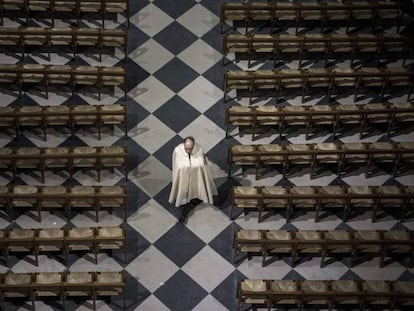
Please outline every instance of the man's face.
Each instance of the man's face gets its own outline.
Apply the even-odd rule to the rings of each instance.
[[[194,143],[190,140],[188,140],[184,143],[184,146],[186,153],[189,153],[189,155],[192,151],[194,147]]]

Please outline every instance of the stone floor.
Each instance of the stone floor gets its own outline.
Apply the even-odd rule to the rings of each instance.
[[[414,279],[414,270],[405,268],[401,262],[394,262],[383,268],[378,269],[378,259],[368,260],[350,269],[347,261],[337,262],[320,269],[318,258],[303,262],[292,269],[286,260],[277,261],[262,269],[259,257],[232,264],[232,234],[236,228],[361,229],[386,229],[414,228],[414,221],[400,223],[388,213],[372,224],[369,213],[359,214],[344,224],[337,215],[332,214],[315,224],[313,212],[297,215],[288,225],[283,215],[276,214],[259,225],[255,214],[239,215],[233,222],[228,219],[228,195],[232,185],[327,185],[338,184],[361,185],[414,185],[414,176],[412,171],[394,179],[381,169],[373,177],[365,178],[363,168],[357,169],[340,179],[328,169],[320,177],[311,180],[307,169],[296,169],[284,180],[278,171],[269,172],[261,180],[255,182],[253,170],[242,176],[240,171],[235,171],[231,178],[227,180],[227,151],[230,144],[252,144],[249,134],[241,137],[233,132],[231,138],[225,139],[224,110],[230,105],[248,105],[248,100],[234,98],[224,104],[222,100],[223,71],[233,69],[247,69],[247,61],[222,63],[219,15],[222,1],[214,0],[140,0],[131,2],[131,24],[129,30],[128,58],[124,61],[121,50],[103,57],[102,64],[95,54],[83,53],[76,59],[65,53],[52,53],[51,64],[83,64],[127,67],[129,80],[127,101],[129,138],[125,139],[121,129],[106,130],[99,141],[95,129],[79,130],[74,138],[66,131],[49,130],[47,143],[43,141],[41,130],[25,131],[20,140],[13,140],[11,133],[0,132],[0,146],[20,146],[125,145],[129,147],[128,215],[127,222],[128,252],[127,261],[123,263],[122,254],[99,255],[99,265],[94,265],[88,257],[72,256],[67,268],[54,257],[40,256],[40,267],[34,266],[28,258],[12,258],[10,267],[0,266],[0,272],[65,271],[108,271],[125,269],[127,274],[127,309],[149,311],[177,310],[218,311],[236,309],[236,283],[243,278],[303,279],[384,279],[397,280]],[[216,205],[202,204],[195,209],[186,224],[177,224],[178,210],[167,202],[170,186],[172,149],[187,135],[193,135],[206,151],[219,193]],[[44,212],[41,224],[29,213],[21,214],[13,224],[0,217],[0,227],[21,227],[25,228],[118,225],[122,223],[122,215],[101,212],[99,224],[88,214],[76,214],[68,224],[63,216]],[[20,99],[4,89],[0,94],[0,105],[32,105],[93,104],[100,103],[93,92],[83,89],[75,99],[64,92],[51,93],[49,101],[33,88]],[[96,173],[78,172],[71,180],[67,172],[50,173],[46,174],[45,185],[97,185]],[[324,132],[305,142],[305,133],[291,132],[283,139],[284,143],[324,142],[333,140],[329,132]],[[100,185],[123,185],[122,173],[104,172]],[[39,172],[19,174],[17,184],[41,184]],[[48,63],[46,54],[33,50],[23,60],[28,63]],[[102,103],[123,103],[122,91],[117,88],[113,94],[103,94]],[[387,140],[381,130],[374,129],[361,141],[370,142]],[[391,138],[395,141],[414,141],[413,128],[408,128],[402,133]],[[119,309],[119,300],[98,302],[98,310]],[[12,53],[2,53],[0,59],[1,63],[15,63],[21,61],[20,57]],[[36,302],[37,310],[59,310],[59,303]],[[349,132],[338,138],[344,142],[360,142],[357,132]],[[264,135],[254,143],[279,143],[278,135]],[[87,302],[71,302],[70,310],[89,310],[92,306]],[[375,92],[368,91],[359,104],[379,101]],[[326,104],[324,93],[311,97],[307,104]],[[125,27],[125,19],[119,15],[117,22],[108,22],[106,28]],[[352,95],[343,94],[335,99],[340,104],[352,103]],[[285,105],[301,104],[299,96],[283,99]],[[99,22],[82,20],[82,27],[100,27]],[[50,20],[31,20],[30,25],[48,26]],[[7,304],[6,310],[26,310],[27,306]],[[5,185],[10,182],[10,175],[0,173],[0,184]],[[24,20],[6,19],[5,26],[17,26]],[[271,63],[259,62],[251,69],[270,68]],[[297,61],[281,63],[281,68],[296,68]],[[271,104],[273,100],[257,98],[254,105]],[[406,97],[398,95],[388,99],[394,102],[405,101]],[[67,26],[71,21],[58,21],[57,26]],[[348,61],[338,61],[337,66],[350,66]],[[388,66],[400,66],[398,61]],[[319,66],[310,62],[309,66]]]

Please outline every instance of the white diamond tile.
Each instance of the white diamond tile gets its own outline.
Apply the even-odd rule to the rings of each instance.
[[[164,305],[161,301],[153,295],[151,295],[142,303],[134,310],[139,311],[169,311],[170,309]]]
[[[71,222],[77,227],[84,227],[107,226],[120,226],[124,220],[114,214],[111,214],[107,211],[99,211],[99,224],[95,220],[95,212],[92,208],[91,210],[86,210],[81,213],[77,213],[72,219],[71,217]],[[123,216],[123,209],[120,211]]]
[[[150,76],[142,82],[136,87],[129,92],[129,96],[130,96],[142,106],[151,113],[155,111],[164,104],[176,94],[164,84],[157,79],[153,76]]]
[[[198,39],[183,51],[177,56],[180,59],[188,65],[193,69],[200,74],[204,73],[207,70],[215,64],[222,59],[222,54],[208,44],[204,40]]]
[[[159,287],[163,286],[165,282],[179,270],[179,268],[155,247],[151,246],[127,266],[126,270],[152,293],[156,291]]]
[[[184,137],[189,136],[193,136],[197,138],[197,140],[201,143],[205,153],[206,153],[220,141],[224,138],[225,132],[219,127],[205,116],[201,115],[180,132],[180,136]]]
[[[17,273],[27,273],[28,271],[33,272],[62,272],[66,270],[65,266],[56,260],[52,259],[45,255],[39,255],[38,259],[40,264],[36,267],[34,259],[35,260],[34,256],[25,256],[24,260],[19,260],[11,269],[12,272]]]
[[[186,226],[201,239],[207,244],[221,232],[230,224],[228,217],[221,211],[214,206],[210,204],[202,203],[195,208],[190,215],[187,221]]]
[[[33,212],[27,212],[18,217],[15,221],[20,227],[25,228],[61,228],[66,225],[66,220],[65,216],[59,213],[51,214],[50,212],[44,211],[41,212],[41,217],[42,221],[40,222],[37,221],[37,213],[33,208]],[[62,212],[64,211],[59,211]]]
[[[203,113],[216,103],[222,98],[223,94],[222,90],[218,88],[213,84],[203,77],[200,76],[193,81],[178,93],[178,95],[195,108],[199,111]]]
[[[136,173],[131,174],[130,180],[133,182],[150,196],[154,196],[168,185],[171,181],[171,171],[153,156],[150,156],[145,160],[138,165],[138,169]]]
[[[336,216],[331,215],[321,218],[319,222],[314,222],[315,212],[309,212],[304,215],[297,216],[291,219],[290,223],[294,226],[300,230],[333,230],[339,226],[343,221]],[[298,209],[294,211],[300,212],[300,210]],[[322,213],[319,215],[321,216],[324,214]]]
[[[220,255],[207,245],[188,262],[181,269],[187,274],[207,291],[210,292],[227,277],[234,269],[232,265]]]
[[[193,308],[193,311],[212,311],[210,310],[219,311],[224,311],[229,310],[224,306],[216,299],[212,296],[211,295],[207,295],[198,305]]]
[[[323,268],[320,267],[320,257],[314,257],[313,259],[307,260],[302,263],[297,265],[294,269],[297,272],[307,280],[338,280],[344,274],[345,274],[348,269],[346,266],[339,261],[336,261],[328,265]]]
[[[112,257],[105,253],[99,253],[97,257],[98,261],[98,265],[95,265],[94,261],[94,257],[93,253],[87,253],[80,258],[74,263],[71,266],[71,271],[87,272],[89,271],[112,272],[122,271],[122,266],[115,261]]]
[[[129,137],[139,144],[142,147],[151,154],[155,152],[171,139],[175,136],[175,132],[153,115],[149,115],[147,118],[142,121],[135,127],[129,131]]]
[[[154,73],[174,58],[174,55],[153,39],[150,39],[129,54],[129,57],[136,62],[139,66],[143,68],[148,72],[152,74]]]
[[[282,260],[276,261],[262,268],[262,257],[258,256],[253,256],[252,260],[244,260],[237,269],[244,274],[247,278],[252,279],[270,279],[281,280],[285,276],[291,271],[291,267],[286,263]]]
[[[375,230],[389,230],[395,225],[396,221],[394,218],[387,214],[385,217],[379,217],[376,222],[372,223],[371,218],[372,213],[368,211],[360,215],[354,217],[350,217],[347,222],[347,225],[356,230],[362,230],[366,229]],[[376,215],[380,216],[380,212]]]
[[[156,6],[154,4],[150,3],[134,15],[130,17],[130,22],[137,26],[140,30],[144,32],[151,37],[155,36],[158,33],[174,21],[171,17]]]
[[[199,37],[201,37],[217,25],[219,24],[219,18],[214,14],[203,6],[199,4],[196,4],[190,9],[185,13],[178,18],[177,21],[189,30],[195,34]]]
[[[391,263],[382,268],[379,268],[379,264],[380,258],[375,258],[371,260],[363,262],[352,268],[350,270],[356,274],[361,278],[367,280],[396,280],[406,271],[405,267],[400,264],[401,263],[395,262]]]
[[[141,207],[132,215],[128,219],[128,224],[132,226],[135,230],[141,233],[146,239],[152,243],[156,241],[164,234],[173,226],[177,223],[177,219],[170,213],[155,201],[151,198],[146,204]]]

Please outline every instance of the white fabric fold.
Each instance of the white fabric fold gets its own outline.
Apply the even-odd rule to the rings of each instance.
[[[182,143],[174,149],[172,159],[172,186],[169,198],[169,202],[173,204],[177,207],[187,203],[193,199],[198,199],[206,203],[213,204],[213,196],[217,194],[217,190],[208,167],[204,162],[204,153],[202,148],[199,144],[194,144],[194,148],[190,156],[185,150],[183,142]]]

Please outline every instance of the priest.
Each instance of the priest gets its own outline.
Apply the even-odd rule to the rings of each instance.
[[[194,137],[186,137],[181,144],[175,147],[172,157],[172,186],[169,198],[169,202],[181,208],[181,213],[180,222],[184,222],[191,210],[202,202],[213,204],[213,196],[217,194],[217,190],[207,164],[207,159],[201,146],[195,142]]]

